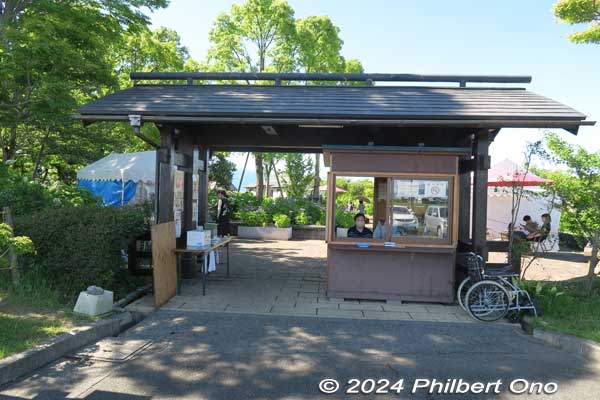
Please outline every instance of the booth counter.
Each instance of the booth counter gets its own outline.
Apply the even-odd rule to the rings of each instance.
[[[330,167],[328,182],[331,194],[338,177],[363,178],[372,178],[374,186],[372,225],[381,224],[383,237],[375,238],[349,238],[338,235],[339,231],[335,216],[335,196],[328,197],[328,230],[327,293],[328,297],[364,299],[392,299],[451,303],[454,299],[454,284],[455,258],[458,239],[458,169],[459,157],[470,155],[470,149],[458,148],[325,146],[324,151],[326,165]]]

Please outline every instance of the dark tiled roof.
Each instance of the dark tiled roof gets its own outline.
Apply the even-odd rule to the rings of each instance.
[[[393,119],[494,120],[546,121],[575,121],[584,120],[586,116],[559,102],[519,88],[483,88],[384,86],[357,87],[347,86],[321,86],[211,85],[181,85],[162,84],[158,85],[138,85],[107,96],[80,107],[78,111],[82,116],[98,115],[109,116],[122,116],[130,114],[139,114],[147,116],[226,117],[243,117],[312,118]]]

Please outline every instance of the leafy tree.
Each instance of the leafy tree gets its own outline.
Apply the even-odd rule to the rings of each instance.
[[[545,138],[547,150],[541,153],[544,158],[551,160],[556,164],[564,166],[567,170],[547,171],[539,170],[540,175],[553,180],[553,185],[546,188],[561,200],[559,206],[561,210],[561,230],[576,235],[584,236],[590,242],[594,241],[595,232],[600,229],[600,152],[592,153],[577,145],[572,145],[561,139],[555,133],[548,133]],[[594,260],[590,260],[590,265],[588,285],[588,289],[591,290],[594,274],[595,264]]]
[[[339,28],[333,24],[329,18],[324,16],[310,16],[303,19],[295,19],[293,10],[285,0],[249,0],[240,5],[234,4],[229,13],[221,13],[214,22],[209,34],[209,39],[212,44],[207,57],[208,68],[212,70],[227,71],[262,72],[266,71],[279,72],[362,72],[362,65],[356,59],[346,63],[340,53],[343,42],[339,37]],[[264,154],[254,153],[255,158],[257,189],[257,197],[261,202],[264,192]]]
[[[142,9],[152,10],[168,5],[168,0],[124,0],[107,2],[98,0],[34,1],[12,0],[6,2],[0,17],[0,146],[3,160],[13,159],[19,147],[20,137],[25,136],[20,142],[38,139],[37,134],[44,138],[58,126],[65,126],[73,110],[83,99],[96,94],[99,87],[111,87],[116,83],[112,75],[111,49],[120,43],[123,33],[127,31],[135,32],[147,26],[149,22]]]
[[[90,76],[82,75],[78,78],[91,89],[81,90],[68,83],[69,73],[46,76],[48,82],[55,80],[65,87],[62,93],[52,93],[51,109],[44,111],[44,107],[38,107],[36,112],[28,112],[29,116],[16,118],[11,133],[9,151],[4,151],[4,158],[15,159],[15,165],[23,174],[31,172],[33,178],[43,181],[59,180],[66,183],[74,183],[76,170],[112,151],[120,152],[139,151],[150,149],[146,143],[136,138],[130,126],[125,123],[97,123],[85,128],[70,117],[77,105],[117,88],[123,88],[131,85],[128,76],[131,71],[150,71],[161,70],[172,71],[199,67],[189,57],[187,49],[181,45],[179,36],[172,30],[161,28],[152,31],[140,26],[114,36],[113,40],[100,43],[103,60],[99,61],[95,54],[86,53],[86,63],[96,66],[105,79],[99,79],[95,70],[89,69]],[[158,130],[152,124],[145,124],[141,132],[158,141]],[[2,141],[2,134],[8,139],[8,128],[3,128],[0,121],[0,145]],[[45,37],[44,41],[56,41],[65,32],[56,32],[56,38]],[[51,19],[61,20],[60,8],[55,7],[51,11],[58,14]],[[87,34],[88,28],[78,25],[77,29]],[[51,46],[53,52],[60,50]],[[38,56],[41,63],[44,57]],[[88,42],[89,47],[96,44]]]
[[[284,153],[263,153],[263,170],[265,173],[266,193],[269,193],[270,186],[271,180],[271,175],[274,173],[278,185],[281,189],[281,184],[278,171],[276,167],[279,161],[283,160],[285,155]]]
[[[210,161],[209,176],[209,180],[216,183],[217,187],[224,188],[225,190],[229,190],[233,183],[233,176],[236,169],[235,163],[228,160],[229,152],[215,152]]]
[[[596,0],[560,0],[554,7],[554,15],[561,21],[570,24],[590,24],[587,28],[582,31],[569,35],[569,40],[575,43],[600,43],[600,2]]]
[[[286,191],[288,198],[297,199],[304,197],[313,179],[312,171],[313,171],[312,159],[300,153],[287,153],[284,157],[285,166],[284,169],[284,190]]]
[[[208,64],[213,70],[232,71],[265,72],[274,54],[278,52],[277,47],[289,39],[293,31],[293,11],[286,1],[280,0],[250,0],[241,5],[234,4],[231,8],[230,14],[222,13],[218,16],[209,33],[209,40],[213,44],[208,53]],[[254,153],[255,160],[257,187],[257,198],[261,202],[264,194],[263,154],[259,153]]]
[[[561,231],[585,237],[588,241],[592,240],[595,230],[600,228],[600,152],[592,153],[577,145],[572,145],[561,139],[555,133],[548,133],[545,138],[545,144],[547,149],[543,154],[544,158],[549,159],[558,165],[563,165],[566,169],[553,171],[543,170],[535,170],[541,176],[554,180],[553,184],[546,189],[553,192],[561,199]]]
[[[176,31],[163,27],[153,30],[145,29],[140,32],[133,32],[124,34],[123,45],[116,49],[114,65],[116,74],[119,80],[119,87],[124,88],[132,85],[129,76],[131,72],[152,72],[156,71],[165,72],[176,72],[184,70],[189,57],[189,50],[181,44],[181,39]]]

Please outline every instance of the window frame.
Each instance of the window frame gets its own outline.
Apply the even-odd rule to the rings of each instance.
[[[330,216],[327,222],[328,241],[332,243],[355,243],[366,241],[374,243],[393,242],[400,247],[410,246],[417,247],[438,247],[456,246],[458,224],[457,217],[458,195],[457,186],[458,178],[457,174],[439,173],[390,173],[337,171],[329,173],[329,192],[334,194],[328,196],[330,200],[328,206]],[[394,179],[417,180],[439,180],[448,182],[448,200],[447,205],[448,209],[447,228],[448,233],[446,238],[420,238],[416,236],[392,236],[393,200],[393,186]],[[375,178],[387,178],[387,210],[386,223],[388,227],[385,240],[377,239],[338,238],[335,223],[336,195],[334,188],[337,177]],[[377,226],[373,225],[373,232]]]

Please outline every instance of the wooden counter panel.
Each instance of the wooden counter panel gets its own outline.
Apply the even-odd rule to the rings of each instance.
[[[327,286],[328,296],[333,297],[339,296],[363,299],[394,299],[451,303],[454,301],[454,250],[439,249],[435,252],[407,251],[399,251],[395,248],[390,251],[374,251],[370,249],[357,249],[340,248],[330,244],[328,248],[328,279]]]

